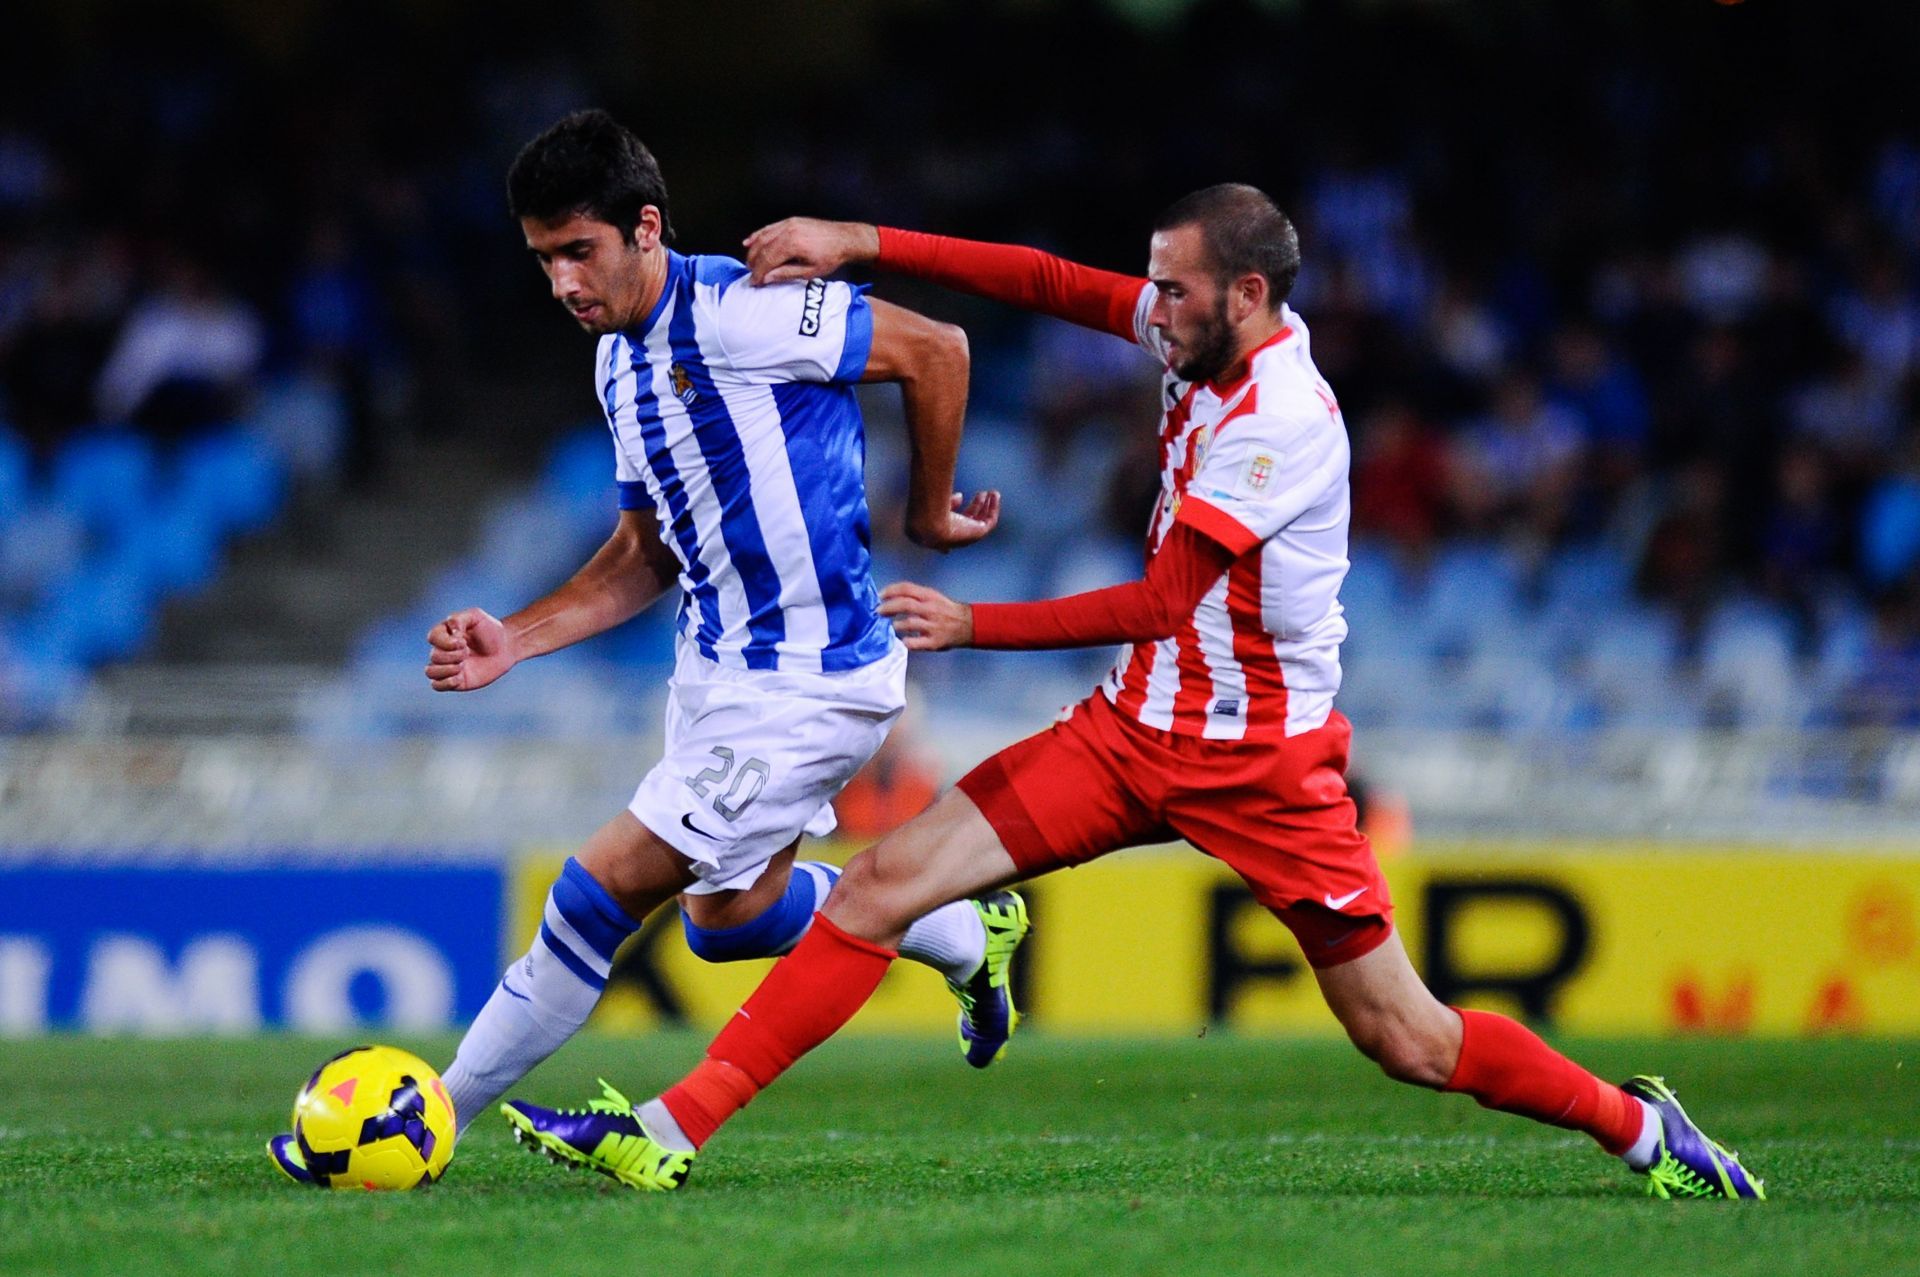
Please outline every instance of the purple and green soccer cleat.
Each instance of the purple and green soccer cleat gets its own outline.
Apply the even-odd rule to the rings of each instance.
[[[979,969],[965,981],[948,980],[948,987],[960,1005],[958,1028],[960,1046],[968,1064],[983,1070],[1002,1055],[1019,1021],[1011,986],[1012,957],[1032,927],[1024,899],[1015,892],[1003,890],[970,902],[979,914],[986,930],[985,955]]]
[[[295,1134],[280,1134],[272,1137],[267,1146],[270,1157],[278,1171],[287,1178],[297,1183],[317,1187],[319,1182],[308,1166]]]
[[[1623,1084],[1622,1089],[1655,1108],[1662,1124],[1662,1135],[1654,1163],[1647,1170],[1649,1195],[1667,1199],[1675,1197],[1765,1200],[1764,1181],[1748,1173],[1738,1160],[1738,1155],[1705,1135],[1688,1116],[1674,1093],[1660,1077],[1639,1075]]]
[[[511,1124],[515,1141],[557,1163],[596,1170],[631,1187],[646,1191],[672,1191],[683,1185],[695,1156],[692,1152],[672,1150],[653,1140],[625,1097],[602,1079],[603,1097],[578,1110],[549,1109],[518,1100],[507,1101],[499,1109]]]

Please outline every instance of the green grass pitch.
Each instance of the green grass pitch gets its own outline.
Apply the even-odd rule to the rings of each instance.
[[[1707,1128],[1732,1143],[1770,1184],[1768,1203],[1661,1203],[1584,1140],[1387,1082],[1343,1045],[1214,1035],[1175,1041],[1073,1041],[1028,1035],[988,1073],[966,1070],[950,1042],[851,1038],[830,1043],[762,1098],[710,1147],[679,1195],[638,1195],[593,1175],[563,1171],[514,1147],[500,1118],[483,1115],[441,1186],[415,1194],[318,1193],[278,1181],[261,1151],[307,1072],[338,1044],[295,1039],[171,1042],[57,1039],[0,1044],[0,1273],[276,1273],[450,1275],[982,1274],[1291,1273],[1338,1274],[1920,1274],[1920,1043],[1579,1042],[1572,1051],[1607,1076],[1664,1071]],[[639,1040],[591,1037],[572,1043],[522,1089],[550,1103],[587,1099],[599,1073],[641,1097],[696,1059],[703,1039],[671,1034]],[[444,1061],[451,1041],[403,1043]]]

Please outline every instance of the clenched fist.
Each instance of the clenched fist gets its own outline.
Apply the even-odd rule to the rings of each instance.
[[[519,660],[511,636],[502,622],[481,609],[469,608],[450,615],[429,631],[430,657],[424,671],[435,691],[472,691],[495,682]]]

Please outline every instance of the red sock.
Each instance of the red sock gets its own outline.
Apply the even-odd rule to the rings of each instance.
[[[1482,1106],[1523,1116],[1561,1128],[1583,1131],[1594,1138],[1610,1153],[1617,1155],[1630,1148],[1640,1134],[1644,1114],[1637,1100],[1617,1086],[1604,1082],[1557,1052],[1520,1023],[1498,1014],[1456,1008],[1464,1026],[1459,1063],[1444,1089],[1470,1095]]]
[[[897,954],[847,933],[818,913],[810,929],[790,954],[778,962],[710,1046],[706,1060],[660,1098],[696,1148],[700,1147],[728,1119],[808,1051],[838,1031],[869,999]]]

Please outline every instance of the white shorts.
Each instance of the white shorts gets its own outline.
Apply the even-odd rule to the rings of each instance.
[[[747,888],[758,880],[770,859],[803,833],[823,838],[838,825],[830,802],[878,750],[905,705],[906,648],[896,643],[885,657],[857,669],[835,673],[793,673],[736,669],[708,660],[684,636],[678,642],[665,719],[665,754],[638,787],[628,809],[652,832],[691,860],[698,881],[687,889],[692,895]]]

